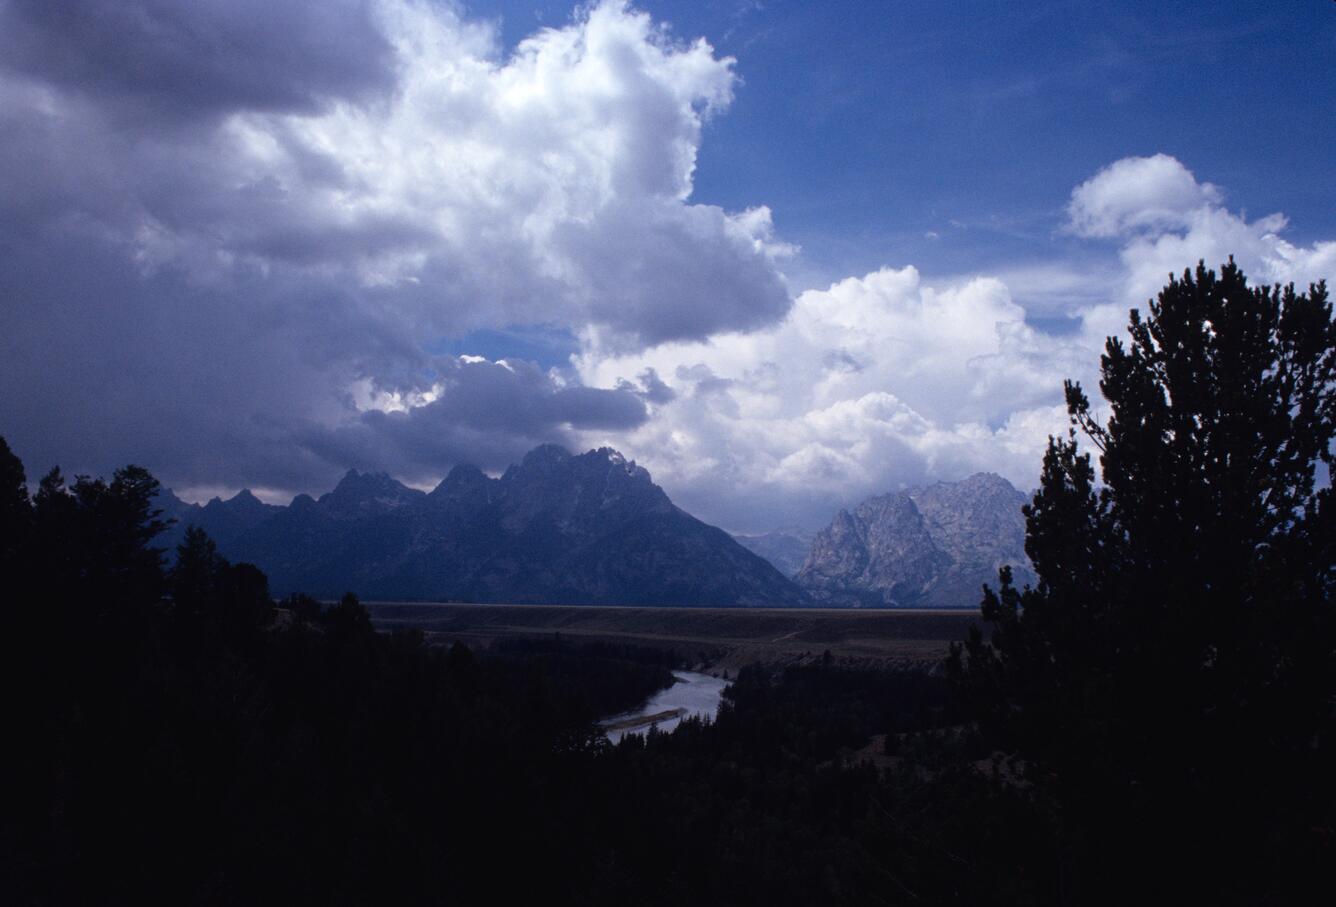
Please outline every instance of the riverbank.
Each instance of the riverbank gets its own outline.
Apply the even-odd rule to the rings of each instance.
[[[639,715],[625,719],[612,721],[603,725],[604,732],[614,732],[619,731],[626,732],[649,727],[660,722],[680,718],[687,712],[683,707],[665,710],[645,715]]]
[[[671,732],[688,716],[697,716],[713,720],[718,713],[724,690],[729,683],[718,677],[695,671],[674,671],[674,677],[676,682],[654,694],[634,710],[607,718],[602,723],[603,731],[613,743],[618,743],[627,733],[636,733],[654,726],[665,732]]]

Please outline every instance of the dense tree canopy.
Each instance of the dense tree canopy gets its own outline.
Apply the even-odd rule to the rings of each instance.
[[[982,611],[994,628],[989,642],[976,631],[952,664],[1001,742],[1031,761],[1036,774],[1053,785],[1073,833],[1072,860],[1085,874],[1078,891],[1123,891],[1167,860],[1186,878],[1207,865],[1244,901],[1274,887],[1273,872],[1319,850],[1331,857],[1332,788],[1320,761],[1333,753],[1333,582],[1336,577],[1336,507],[1327,478],[1336,428],[1336,327],[1323,283],[1300,294],[1292,287],[1251,287],[1232,260],[1217,274],[1202,265],[1169,282],[1143,316],[1131,311],[1128,343],[1110,337],[1100,363],[1107,420],[1076,383],[1065,388],[1073,428],[1066,439],[1050,439],[1039,489],[1027,509],[1027,550],[1040,580],[1036,588],[1017,589],[1005,570],[998,591],[987,590]],[[1077,440],[1078,428],[1099,452],[1099,477]]]

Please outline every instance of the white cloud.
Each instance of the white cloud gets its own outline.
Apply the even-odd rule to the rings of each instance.
[[[751,328],[783,316],[789,298],[773,265],[770,214],[764,207],[736,214],[688,202],[703,120],[730,104],[735,78],[732,58],[719,58],[705,41],[679,45],[648,17],[616,1],[599,4],[572,26],[540,31],[500,60],[492,32],[441,7],[416,0],[385,0],[377,7],[401,77],[394,97],[376,104],[337,104],[318,116],[239,110],[221,127],[219,161],[227,184],[209,186],[215,206],[168,222],[154,221],[144,255],[157,263],[170,256],[213,262],[220,253],[245,264],[345,270],[383,305],[442,333],[517,322],[601,323],[628,344],[701,336],[723,329]]]
[[[985,469],[1000,471],[1023,486],[1033,485],[1045,437],[1066,424],[1057,404],[1063,377],[1077,373],[1090,360],[1081,342],[1055,339],[1025,326],[1023,313],[1000,280],[984,278],[938,287],[925,285],[915,268],[885,269],[802,294],[783,323],[753,333],[719,335],[706,342],[667,344],[635,355],[606,350],[596,332],[587,332],[576,367],[584,381],[603,386],[653,368],[675,392],[643,427],[614,439],[626,445],[689,509],[737,529],[761,529],[787,523],[814,523],[827,519],[836,505],[930,477],[950,478]]]
[[[1201,183],[1176,159],[1164,153],[1152,156],[1124,158],[1105,168],[1073,191],[1068,210],[1071,229],[1079,235],[1090,237],[1111,237],[1142,229],[1153,230],[1181,227],[1198,211],[1218,203],[1222,197],[1219,189],[1208,183]]]
[[[1310,246],[1298,246],[1282,237],[1289,221],[1278,212],[1251,221],[1219,204],[1220,190],[1208,183],[1198,183],[1180,162],[1163,154],[1150,158],[1128,158],[1114,164],[1072,192],[1070,227],[1082,233],[1082,225],[1091,223],[1092,195],[1105,200],[1099,235],[1117,237],[1122,243],[1119,253],[1122,271],[1103,304],[1089,305],[1084,314],[1084,331],[1092,342],[1124,328],[1128,307],[1142,307],[1164,287],[1170,275],[1179,276],[1202,260],[1209,267],[1217,267],[1232,255],[1252,283],[1295,283],[1302,288],[1321,279],[1336,276],[1336,241],[1319,241]],[[1117,188],[1126,188],[1128,194],[1117,196]]]
[[[1132,238],[1120,253],[1127,272],[1125,298],[1129,303],[1140,303],[1151,297],[1164,285],[1169,274],[1178,274],[1202,259],[1210,266],[1217,265],[1232,255],[1253,283],[1294,282],[1303,285],[1336,274],[1336,241],[1319,242],[1307,247],[1293,245],[1280,235],[1288,224],[1284,215],[1274,214],[1251,221],[1222,208],[1210,207],[1196,212],[1181,231]]]

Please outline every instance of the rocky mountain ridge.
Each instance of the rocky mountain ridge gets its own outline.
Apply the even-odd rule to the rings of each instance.
[[[366,598],[487,602],[749,606],[781,606],[808,603],[805,593],[766,561],[740,546],[728,534],[679,510],[645,470],[609,447],[576,455],[549,444],[534,450],[496,479],[467,464],[455,467],[429,494],[407,487],[385,474],[349,472],[332,491],[317,499],[301,494],[286,508],[262,504],[248,492],[203,506],[186,504],[167,491],[159,501],[166,515],[178,519],[175,534],[192,522],[209,532],[229,559],[254,563],[267,573],[276,594],[298,591],[332,597],[351,590]]]
[[[956,483],[943,482],[869,498],[852,510],[840,510],[828,527],[816,535],[807,559],[794,578],[817,600],[831,606],[977,608],[983,583],[996,584],[998,568],[1009,563],[1020,584],[1036,580],[1024,551],[1025,525],[1021,508],[1029,499],[999,475],[980,472]]]

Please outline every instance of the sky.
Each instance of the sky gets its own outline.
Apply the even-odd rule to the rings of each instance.
[[[190,500],[249,487],[273,502],[328,489],[347,468],[379,470],[427,488],[460,462],[498,473],[539,443],[616,448],[648,469],[680,507],[735,532],[818,526],[868,495],[987,470],[1032,488],[1047,436],[1067,430],[1060,392],[1067,377],[1095,389],[1100,348],[1175,272],[1234,256],[1255,283],[1336,279],[1336,2],[756,2],[451,3],[440,0],[0,0],[0,430],[35,478],[57,463],[71,476],[139,462]]]

